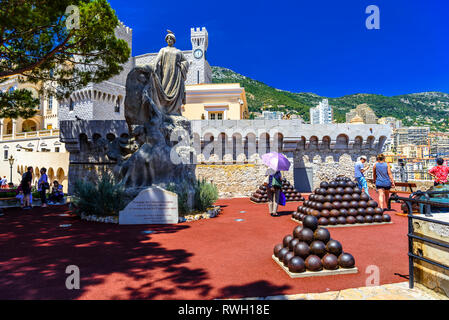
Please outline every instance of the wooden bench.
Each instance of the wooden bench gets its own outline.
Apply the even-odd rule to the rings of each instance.
[[[398,187],[404,187],[409,188],[410,191],[405,191],[395,190],[393,189],[389,191],[393,194],[400,193],[410,194],[414,192],[413,188],[415,188],[417,187],[416,183],[408,182],[395,182],[395,186]],[[373,179],[368,179],[366,180],[372,184],[374,184]]]

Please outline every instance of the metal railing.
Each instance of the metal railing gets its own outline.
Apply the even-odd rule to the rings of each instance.
[[[413,197],[423,195],[429,200],[429,195],[442,194],[449,194],[449,191],[434,191],[432,192],[420,192],[412,193],[409,198],[401,197],[395,195],[389,198],[389,203],[393,200],[402,200],[407,204],[408,218],[408,246],[409,268],[409,287],[411,290],[414,286],[414,264],[415,260],[423,261],[449,271],[449,266],[443,264],[420,255],[414,254],[414,240],[418,240],[423,242],[432,244],[439,247],[449,249],[449,244],[439,241],[433,239],[428,237],[415,235],[413,220],[420,220],[449,227],[449,222],[447,222],[431,219],[432,215],[430,210],[432,206],[436,207],[449,208],[449,203],[444,203],[427,200],[423,200]],[[423,204],[420,208],[420,214],[425,213],[426,217],[417,216],[413,214],[412,203]]]
[[[47,129],[49,130],[45,130],[26,132],[18,132],[14,134],[5,134],[1,135],[1,140],[9,140],[22,139],[39,137],[50,136],[59,136],[60,130],[61,129]]]

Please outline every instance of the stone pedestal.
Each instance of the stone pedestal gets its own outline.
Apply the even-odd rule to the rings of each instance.
[[[119,224],[127,225],[146,224],[174,224],[178,223],[178,198],[176,194],[165,190],[159,187],[149,187],[139,193],[137,197],[128,204],[124,210],[120,211],[119,216]]]

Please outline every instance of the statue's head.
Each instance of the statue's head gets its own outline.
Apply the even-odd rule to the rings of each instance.
[[[165,38],[166,43],[167,41],[168,46],[172,47],[175,43],[176,42],[176,38],[173,32],[169,30],[167,30],[167,34]]]

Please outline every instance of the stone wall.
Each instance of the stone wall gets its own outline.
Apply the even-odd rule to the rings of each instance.
[[[423,261],[419,261],[415,260],[414,267],[415,282],[420,283],[429,288],[437,292],[445,295],[449,297],[449,271]],[[449,246],[449,227],[419,220],[414,220],[414,230],[416,235],[440,241]],[[426,243],[419,240],[414,240],[414,254],[419,255],[444,265],[449,266],[449,249],[437,246],[430,243]],[[434,216],[434,218],[442,221],[449,222],[449,214],[438,214]]]

